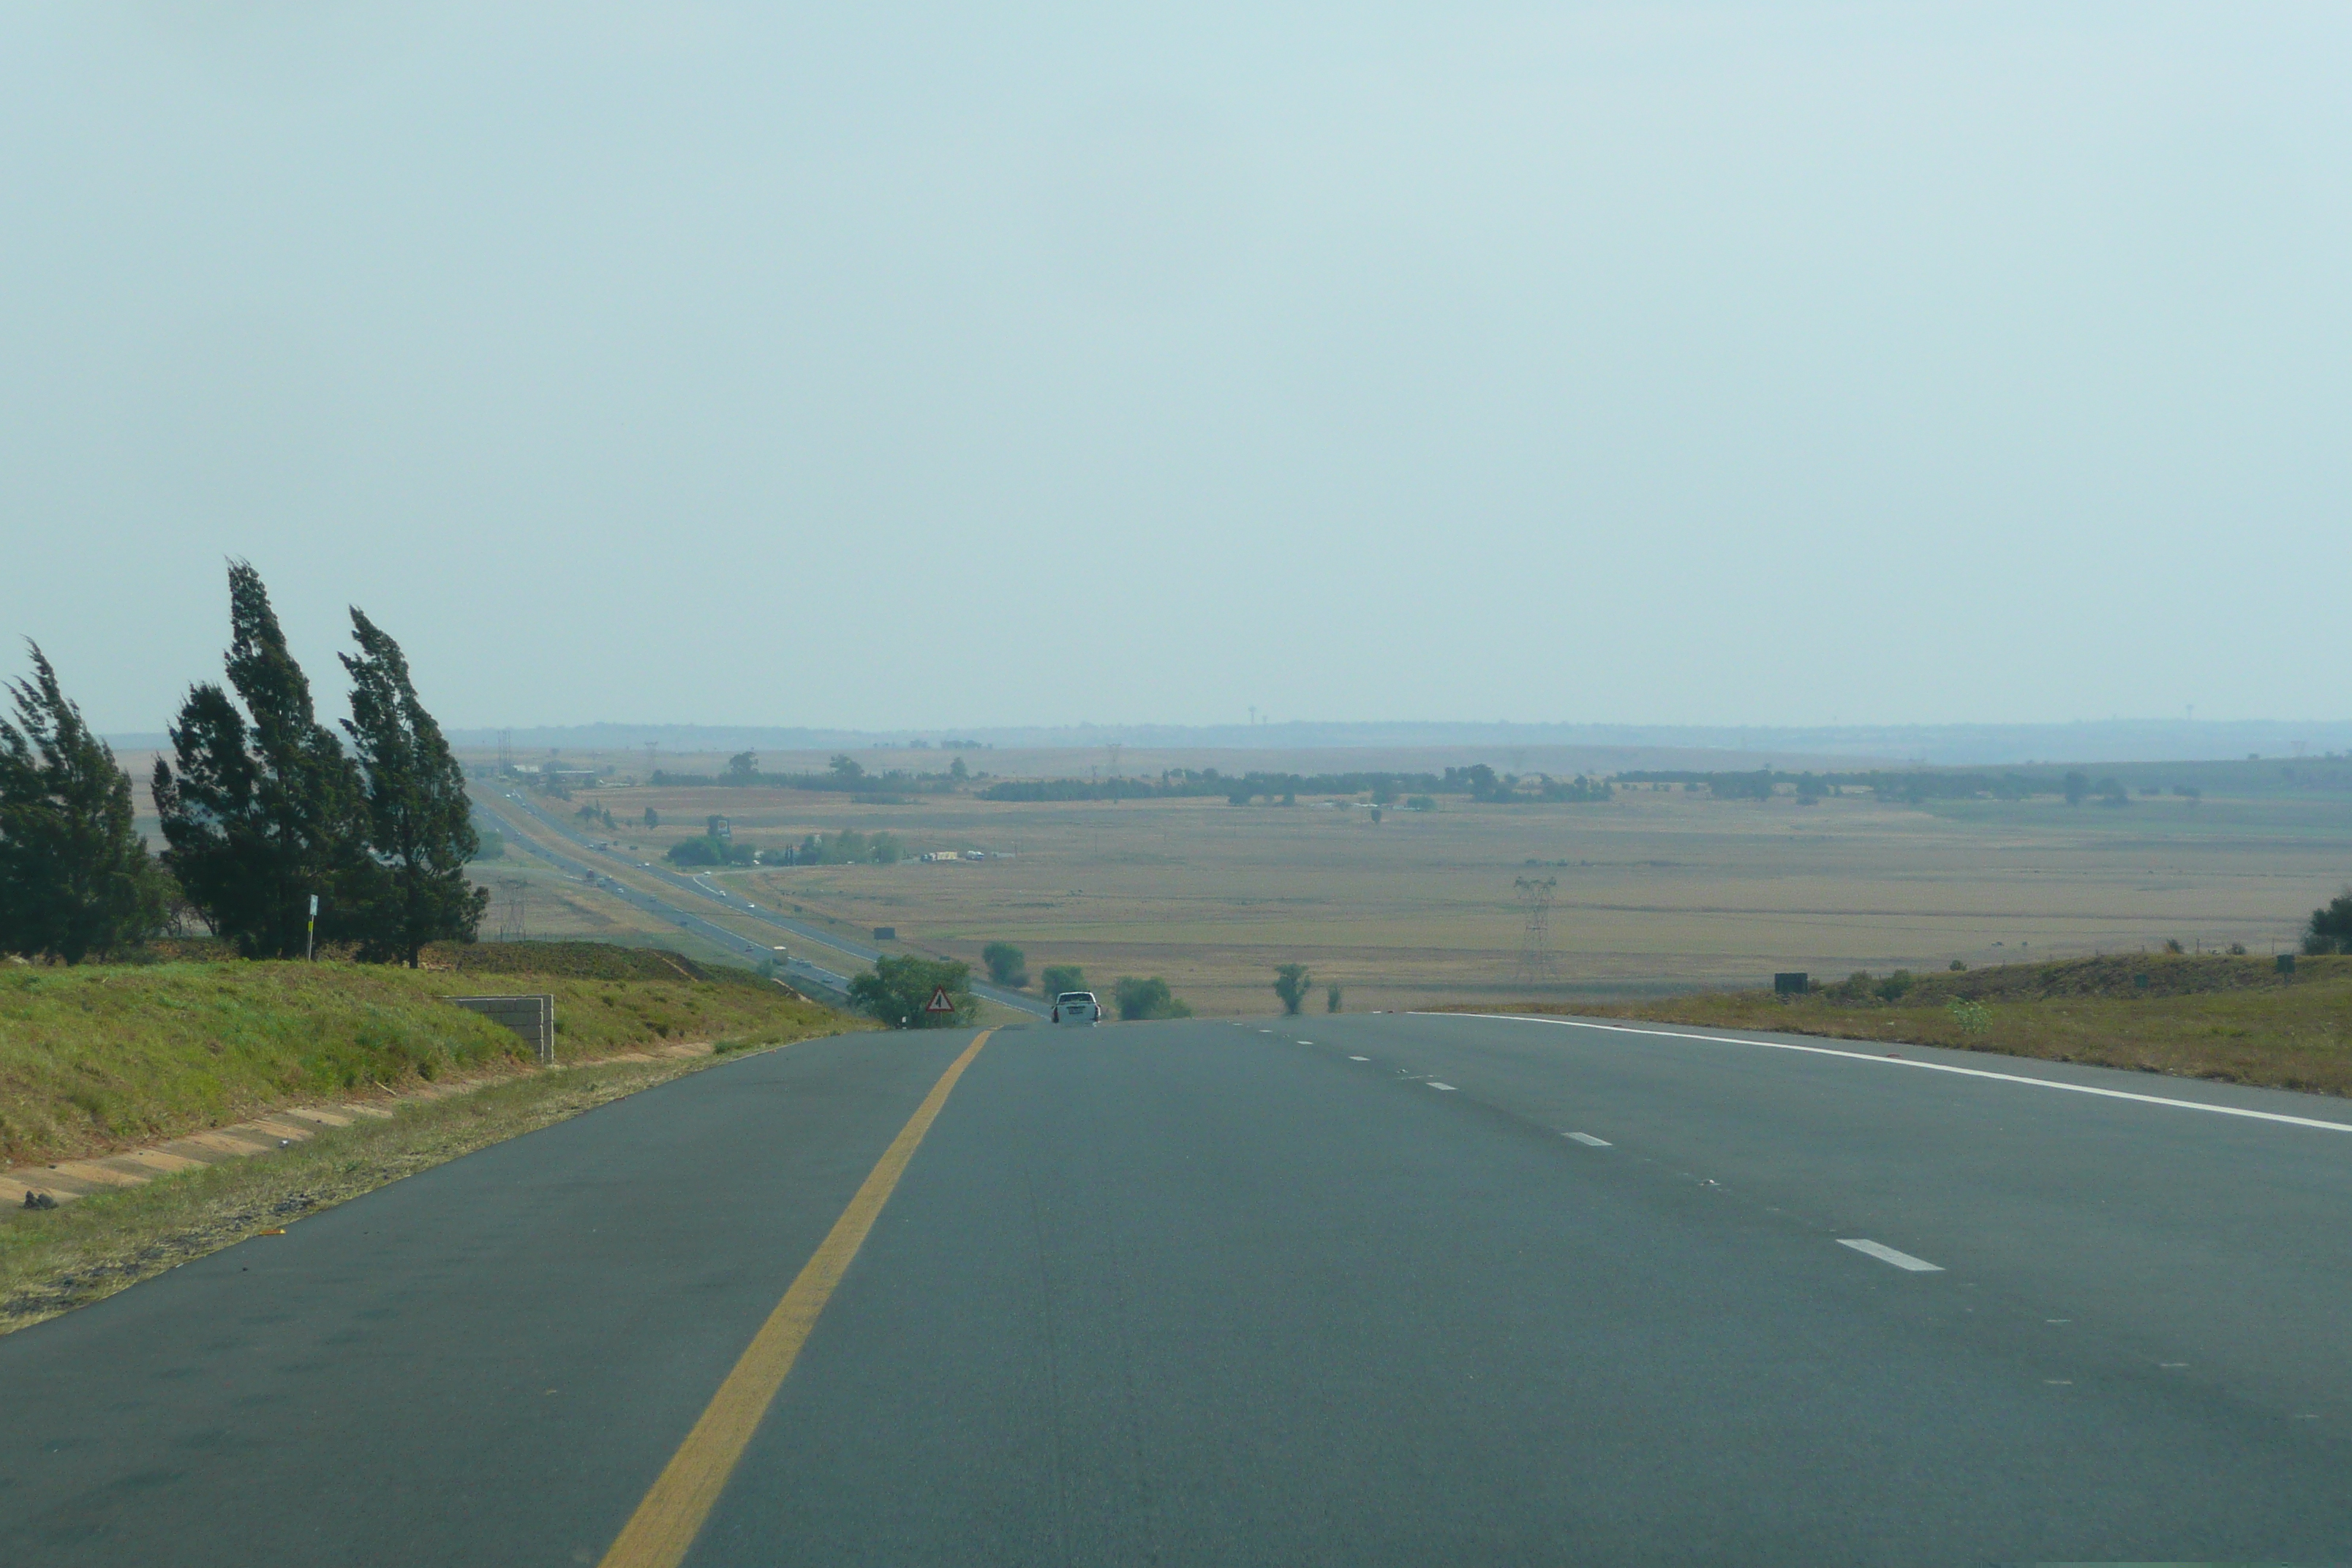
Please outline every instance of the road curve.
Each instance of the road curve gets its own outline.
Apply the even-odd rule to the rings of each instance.
[[[686,1552],[687,1563],[1677,1562],[2339,1559],[2352,1553],[2352,1312],[2344,1305],[2352,1115],[2342,1102],[1959,1053],[1776,1048],[1811,1042],[1478,1018],[1377,1016],[998,1030],[955,1084]],[[944,1031],[817,1041],[716,1068],[412,1179],[0,1342],[0,1558],[43,1563],[598,1563],[970,1034]]]

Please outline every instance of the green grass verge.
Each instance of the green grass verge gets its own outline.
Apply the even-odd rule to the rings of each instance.
[[[1786,999],[1764,991],[1696,994],[1654,1001],[1464,1007],[1462,1011],[1575,1014],[1950,1047],[2343,1096],[2352,1095],[2352,957],[2303,958],[2292,978],[2280,976],[2268,958],[2127,955],[1921,975],[1890,1001],[1870,985],[1844,985]]]
[[[524,1073],[530,1052],[517,1036],[446,1003],[446,995],[493,992],[542,992],[555,995],[558,1058],[568,1065],[677,1041],[774,1042],[852,1026],[839,1015],[741,973],[695,979],[596,978],[530,973],[447,973],[370,965],[229,961],[0,969],[0,1164],[39,1163],[135,1146],[251,1118],[290,1104],[362,1097],[421,1082]]]
[[[291,1148],[158,1179],[140,1187],[94,1194],[49,1211],[26,1212],[0,1223],[0,1333],[89,1304],[164,1270],[478,1149],[551,1124],[609,1101],[729,1058],[716,1056],[618,1062],[520,1076],[443,1100],[404,1103],[390,1121],[367,1121],[327,1131]],[[805,1037],[856,1025],[837,1014]]]

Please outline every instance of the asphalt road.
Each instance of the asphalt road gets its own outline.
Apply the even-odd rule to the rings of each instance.
[[[594,881],[599,890],[666,921],[749,963],[773,958],[774,944],[761,944],[683,906],[611,876],[608,870],[545,845],[493,808],[484,808],[506,826],[508,842],[520,851],[545,862],[567,875]],[[850,977],[837,970],[814,963],[803,954],[793,955],[782,967],[782,975],[802,989],[821,992],[835,1001],[845,1000]],[[598,853],[583,845],[582,855]]]
[[[1960,1053],[1805,1049],[1502,1020],[1381,1016],[998,1031],[953,1089],[693,1542],[689,1564],[1686,1563],[2339,1560],[2352,1555],[2352,1313],[2346,1302],[2352,1111],[2344,1102]],[[716,1068],[303,1220],[0,1344],[0,1562],[54,1563],[596,1563],[966,1033],[821,1040]]]
[[[594,876],[602,889],[717,943],[724,950],[754,958],[771,956],[772,950],[704,918],[694,906],[715,904],[736,917],[772,927],[798,939],[788,973],[845,995],[847,976],[807,961],[806,943],[870,966],[884,951],[765,908],[697,877],[684,875],[616,849],[604,849],[558,817],[519,795],[501,792],[481,803],[495,816],[507,818],[511,836],[524,849],[575,875]],[[1050,1015],[1050,1005],[1022,993],[975,980],[971,991],[1018,1013],[1041,1019]],[[536,826],[577,848],[576,858],[554,851],[511,822],[511,814],[526,815]],[[683,901],[672,902],[611,875],[611,866],[594,864],[606,861],[626,868],[637,879],[652,881],[679,894]]]

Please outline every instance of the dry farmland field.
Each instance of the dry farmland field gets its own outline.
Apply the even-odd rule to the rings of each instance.
[[[2202,800],[2149,795],[2116,808],[2049,797],[1900,805],[1858,791],[1801,807],[1786,793],[1769,801],[1721,800],[1680,789],[1626,787],[1607,803],[1483,805],[1444,795],[1433,813],[1389,808],[1376,825],[1363,796],[1234,806],[1219,796],[1108,803],[995,803],[967,794],[912,795],[881,805],[822,792],[627,783],[625,757],[602,786],[548,805],[560,816],[592,801],[649,860],[723,813],[737,842],[768,847],[848,830],[890,836],[908,857],[898,863],[761,868],[719,874],[750,899],[855,930],[893,925],[906,948],[977,961],[983,943],[1003,940],[1024,949],[1031,967],[1076,963],[1098,987],[1121,974],[1161,975],[1199,1012],[1234,1014],[1269,1011],[1273,967],[1292,961],[1344,987],[1349,1009],[1526,998],[1636,997],[1698,988],[1754,985],[1782,968],[1829,975],[2160,948],[2291,948],[2302,919],[2352,876],[2352,795],[2272,790],[2252,772],[2239,796],[2207,766]],[[1547,980],[1527,978],[1519,880],[1556,879]],[[1028,760],[1024,773],[1083,776],[1099,756]],[[924,850],[985,850],[986,861],[920,864]],[[724,758],[673,762],[715,773]],[[663,826],[639,826],[649,805]]]

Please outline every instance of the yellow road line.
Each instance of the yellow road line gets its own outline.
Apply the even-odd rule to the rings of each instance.
[[[826,1304],[961,1076],[988,1039],[992,1030],[982,1032],[945,1070],[850,1201],[847,1207],[743,1352],[694,1426],[601,1561],[600,1568],[676,1568],[688,1552]]]

